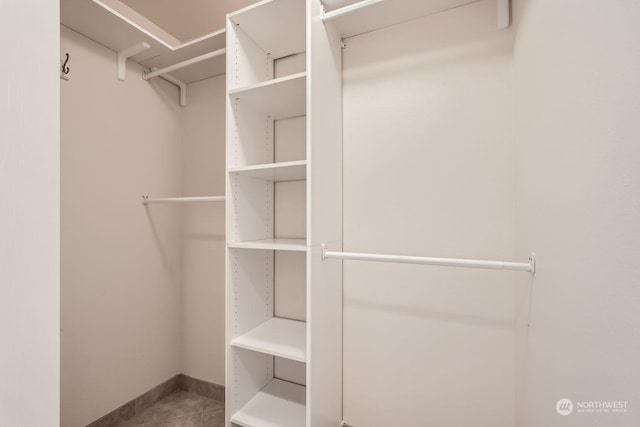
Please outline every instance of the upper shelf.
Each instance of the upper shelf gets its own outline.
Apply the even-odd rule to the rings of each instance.
[[[447,10],[478,1],[478,0],[347,0],[324,0],[323,3],[326,9],[324,20],[334,23],[343,39],[365,33]],[[350,9],[348,13],[340,14]]]
[[[129,58],[147,68],[162,68],[210,52],[224,48],[226,41],[226,33],[224,29],[184,43],[176,39],[118,0],[61,0],[61,23],[112,50],[116,52],[122,51],[142,42],[148,43],[151,47]],[[185,83],[190,83],[225,73],[225,56],[222,55],[171,73],[172,76]]]
[[[244,33],[274,59],[306,51],[305,1],[299,0],[263,0],[253,5],[229,14],[229,19]]]

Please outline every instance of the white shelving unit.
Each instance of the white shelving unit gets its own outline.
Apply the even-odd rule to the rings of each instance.
[[[227,16],[227,203],[226,207],[227,267],[227,377],[226,406],[227,426],[278,427],[335,427],[341,423],[342,393],[341,351],[342,339],[342,262],[322,261],[320,244],[331,241],[333,250],[341,249],[342,231],[341,39],[333,24],[322,23],[322,8],[319,0],[265,0]],[[288,65],[284,74],[279,72],[278,61],[305,63],[304,70]],[[306,126],[282,125],[293,121]]]

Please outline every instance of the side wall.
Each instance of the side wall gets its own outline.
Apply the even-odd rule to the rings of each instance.
[[[142,80],[140,67],[129,61],[126,82],[116,80],[115,53],[62,26],[61,53],[70,52],[70,81],[61,81],[62,109],[62,201],[62,355],[62,426],[67,427],[82,427],[181,371],[181,292],[180,207],[153,205],[146,208],[140,204],[140,195],[167,196],[181,194],[181,115],[176,87],[159,79],[149,82]]]
[[[59,419],[59,263],[60,255],[59,242],[59,147],[59,78],[57,73],[59,44],[59,2],[42,0],[1,0],[0,5],[0,38],[3,42],[2,54],[3,64],[0,68],[0,218],[0,335],[2,342],[0,353],[0,426],[56,427]]]
[[[640,268],[640,96],[640,3],[627,0],[600,1],[594,0],[524,0],[516,2],[518,22],[514,53],[516,106],[515,129],[517,148],[517,256],[522,259],[530,249],[538,253],[538,269],[533,282],[519,275],[516,289],[523,291],[518,299],[518,425],[524,427],[551,426],[628,426],[640,424],[640,332],[639,288]],[[577,401],[628,401],[628,413],[577,413]],[[571,399],[576,407],[571,415],[561,417],[556,411],[556,402],[562,398]]]
[[[183,297],[182,314],[183,373],[192,377],[222,385],[225,381],[225,260],[225,203],[183,205],[182,248],[183,271],[182,280]],[[182,120],[183,144],[183,196],[196,196],[225,195],[225,74],[188,85],[188,105],[183,109]]]
[[[349,39],[344,54],[344,249],[348,251],[484,259],[508,260],[514,257],[514,221],[515,199],[513,144],[512,30],[496,30],[496,1],[481,2]],[[349,425],[373,427],[407,425],[513,427],[514,395],[514,273],[508,272],[344,261],[344,416]]]

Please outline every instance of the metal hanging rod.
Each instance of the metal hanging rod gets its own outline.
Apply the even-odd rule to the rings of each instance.
[[[460,259],[410,256],[387,255],[347,252],[342,252],[328,251],[324,244],[322,247],[322,259],[337,259],[401,263],[456,267],[521,271],[535,273],[535,254],[531,253],[528,262],[510,262],[483,260]]]
[[[384,1],[385,0],[364,0],[335,10],[328,12],[324,12],[322,17],[323,21],[327,21],[349,13],[374,4]]]
[[[150,198],[147,196],[142,196],[142,201],[140,202],[144,205],[166,203],[170,204],[183,203],[191,203],[214,202],[221,202],[225,201],[225,196],[198,197],[188,197],[166,198]]]
[[[207,60],[224,54],[225,54],[227,49],[223,48],[218,50],[201,55],[166,67],[150,72],[143,74],[143,79],[147,80],[182,68]]]

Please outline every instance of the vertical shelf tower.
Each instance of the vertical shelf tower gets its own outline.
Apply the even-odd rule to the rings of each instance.
[[[227,190],[226,232],[227,240],[226,315],[227,354],[226,377],[226,425],[250,427],[337,427],[342,418],[342,266],[340,261],[322,261],[322,244],[333,250],[342,250],[342,125],[341,38],[332,23],[323,23],[321,0],[265,0],[227,16]]]

